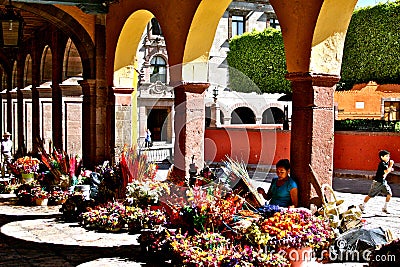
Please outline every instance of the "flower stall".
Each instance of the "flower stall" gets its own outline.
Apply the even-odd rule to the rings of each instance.
[[[216,175],[208,175],[208,183],[193,183],[188,179],[184,181],[175,179],[172,171],[165,181],[156,180],[156,164],[147,161],[146,154],[139,154],[134,148],[124,150],[117,173],[121,174],[121,186],[117,191],[117,198],[103,202],[97,200],[89,205],[82,205],[88,202],[76,196],[68,198],[61,208],[65,211],[71,211],[82,227],[95,231],[140,233],[139,240],[144,251],[157,254],[155,258],[172,261],[176,266],[295,266],[304,261],[308,262],[312,256],[325,250],[335,238],[335,234],[325,217],[311,214],[310,210],[290,208],[286,209],[268,205],[262,206],[249,181],[248,175],[243,164],[229,159],[227,175],[223,181],[215,179]]]
[[[125,148],[118,165],[112,166],[105,163],[94,171],[95,175],[76,172],[76,164],[63,152],[54,151],[50,154],[42,151],[41,158],[44,165],[48,167],[55,180],[51,186],[43,186],[40,180],[31,185],[27,184],[18,189],[18,197],[29,205],[42,205],[45,201],[49,205],[62,205],[60,210],[64,221],[77,222],[86,229],[113,233],[126,232],[130,234],[140,234],[139,241],[144,251],[155,254],[161,260],[167,260],[178,266],[296,266],[309,261],[329,247],[335,238],[335,233],[327,217],[311,213],[309,209],[295,208],[282,208],[271,205],[262,205],[258,194],[252,185],[244,164],[228,158],[222,179],[209,168],[200,173],[207,178],[191,177],[196,179],[177,179],[171,170],[166,180],[161,181],[156,178],[157,164],[148,161],[145,153],[140,154],[136,148]],[[66,192],[65,188],[84,179],[90,184],[96,183],[98,192],[87,197],[77,191]],[[62,179],[67,175],[70,179]]]

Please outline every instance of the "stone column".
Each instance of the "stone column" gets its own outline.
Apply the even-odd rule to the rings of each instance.
[[[17,139],[17,151],[14,152],[20,156],[21,156],[25,154],[24,143],[25,136],[24,135],[24,103],[23,98],[24,100],[23,94],[21,91],[20,87],[18,87],[17,90],[17,135],[16,133]]]
[[[230,125],[231,123],[231,117],[224,117],[224,125]]]
[[[94,161],[91,163],[96,165],[101,164],[107,159],[114,159],[115,135],[115,101],[113,89],[112,87],[107,85],[106,76],[106,44],[105,23],[106,14],[96,14],[95,35],[95,54],[96,58],[95,62],[96,66],[95,68],[96,72],[95,77],[95,105],[94,103],[95,113],[94,121],[96,126],[95,130],[96,144],[97,142]]]
[[[62,74],[63,50],[62,43],[66,40],[62,37],[62,33],[58,31],[53,29],[52,36],[52,86],[51,84],[52,92],[52,141],[55,148],[64,150],[63,139],[63,106],[62,93],[61,89],[59,85],[62,81]]]
[[[95,164],[96,154],[97,141],[96,134],[96,80],[83,80],[79,82],[82,87],[83,98],[82,105],[82,159],[85,167],[88,168],[93,167],[96,163]]]
[[[216,127],[217,123],[217,104],[215,101],[213,104],[212,102],[211,109],[211,116],[210,127]]]
[[[147,121],[146,106],[141,106],[144,104],[143,101],[139,107],[139,116],[138,114],[139,120],[139,127],[138,131],[139,141],[138,146],[144,146],[145,135],[145,131],[147,128]]]
[[[63,139],[62,137],[63,133],[62,131],[63,127],[63,116],[62,118],[63,111],[63,107],[62,94],[61,89],[58,83],[53,82],[52,86],[51,84],[52,92],[52,138],[53,146],[57,149],[64,149],[63,144]]]
[[[32,149],[34,153],[36,153],[40,144],[41,135],[40,134],[40,102],[39,98],[40,98],[39,92],[37,88],[39,86],[40,76],[40,57],[37,51],[37,46],[38,46],[37,42],[33,41],[31,43],[32,47],[32,51],[34,51],[32,54],[32,112]]]
[[[175,172],[180,178],[189,177],[189,169],[193,156],[193,161],[199,172],[204,167],[204,141],[205,119],[205,104],[204,100],[205,90],[209,87],[209,83],[185,83],[174,88],[175,96],[175,119],[174,123],[175,138],[174,161]]]
[[[338,76],[323,74],[297,73],[289,73],[286,78],[292,82],[293,98],[293,108],[291,134],[291,173],[297,180],[299,187],[299,206],[309,207],[310,203],[321,204],[321,197],[320,185],[326,183],[332,186],[333,166],[334,130],[334,93],[336,84],[339,80]],[[316,179],[313,178],[313,174],[310,168],[313,168]]]
[[[119,156],[125,144],[129,147],[132,145],[132,131],[137,129],[132,129],[132,125],[134,124],[133,120],[137,120],[138,117],[132,116],[133,112],[132,97],[132,93],[134,92],[134,88],[114,88],[115,106],[115,149],[117,153],[116,156]]]
[[[36,85],[33,84],[32,87],[32,136],[32,149],[34,153],[38,151],[40,134],[40,110],[39,93],[37,89]]]

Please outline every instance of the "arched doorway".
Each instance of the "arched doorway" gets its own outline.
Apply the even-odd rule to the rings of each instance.
[[[253,111],[250,108],[246,107],[238,107],[240,108],[236,108],[232,113],[231,118],[231,124],[254,124],[256,123],[255,119],[255,115]]]
[[[151,131],[152,135],[152,140],[156,142],[159,141],[167,142],[168,138],[167,131],[167,127],[168,125],[167,120],[169,113],[169,111],[167,107],[163,108],[164,107],[159,107],[155,108],[153,107],[150,111],[148,116],[147,119],[147,128]]]
[[[284,122],[284,112],[280,109],[276,107],[272,107],[267,109],[263,112],[262,119],[262,124],[283,124]]]

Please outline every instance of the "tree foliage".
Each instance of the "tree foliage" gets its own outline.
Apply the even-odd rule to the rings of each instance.
[[[395,83],[399,83],[400,71],[400,1],[390,3],[380,4],[373,7],[368,7],[356,10],[353,15],[347,33],[344,47],[341,74],[341,83],[342,89],[350,89],[355,84],[375,81],[380,84]]]
[[[233,37],[229,44],[229,51],[227,57],[229,68],[230,86],[232,90],[243,92],[274,93],[286,93],[291,92],[290,82],[284,78],[287,72],[284,46],[281,32],[273,28],[268,28],[261,32],[255,31],[242,34],[244,35]]]

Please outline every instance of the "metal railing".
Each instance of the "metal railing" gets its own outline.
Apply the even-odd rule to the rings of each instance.
[[[139,149],[140,153],[146,153],[149,162],[163,162],[164,160],[168,160],[169,162],[173,162],[173,147],[151,147],[147,148],[143,147]]]

